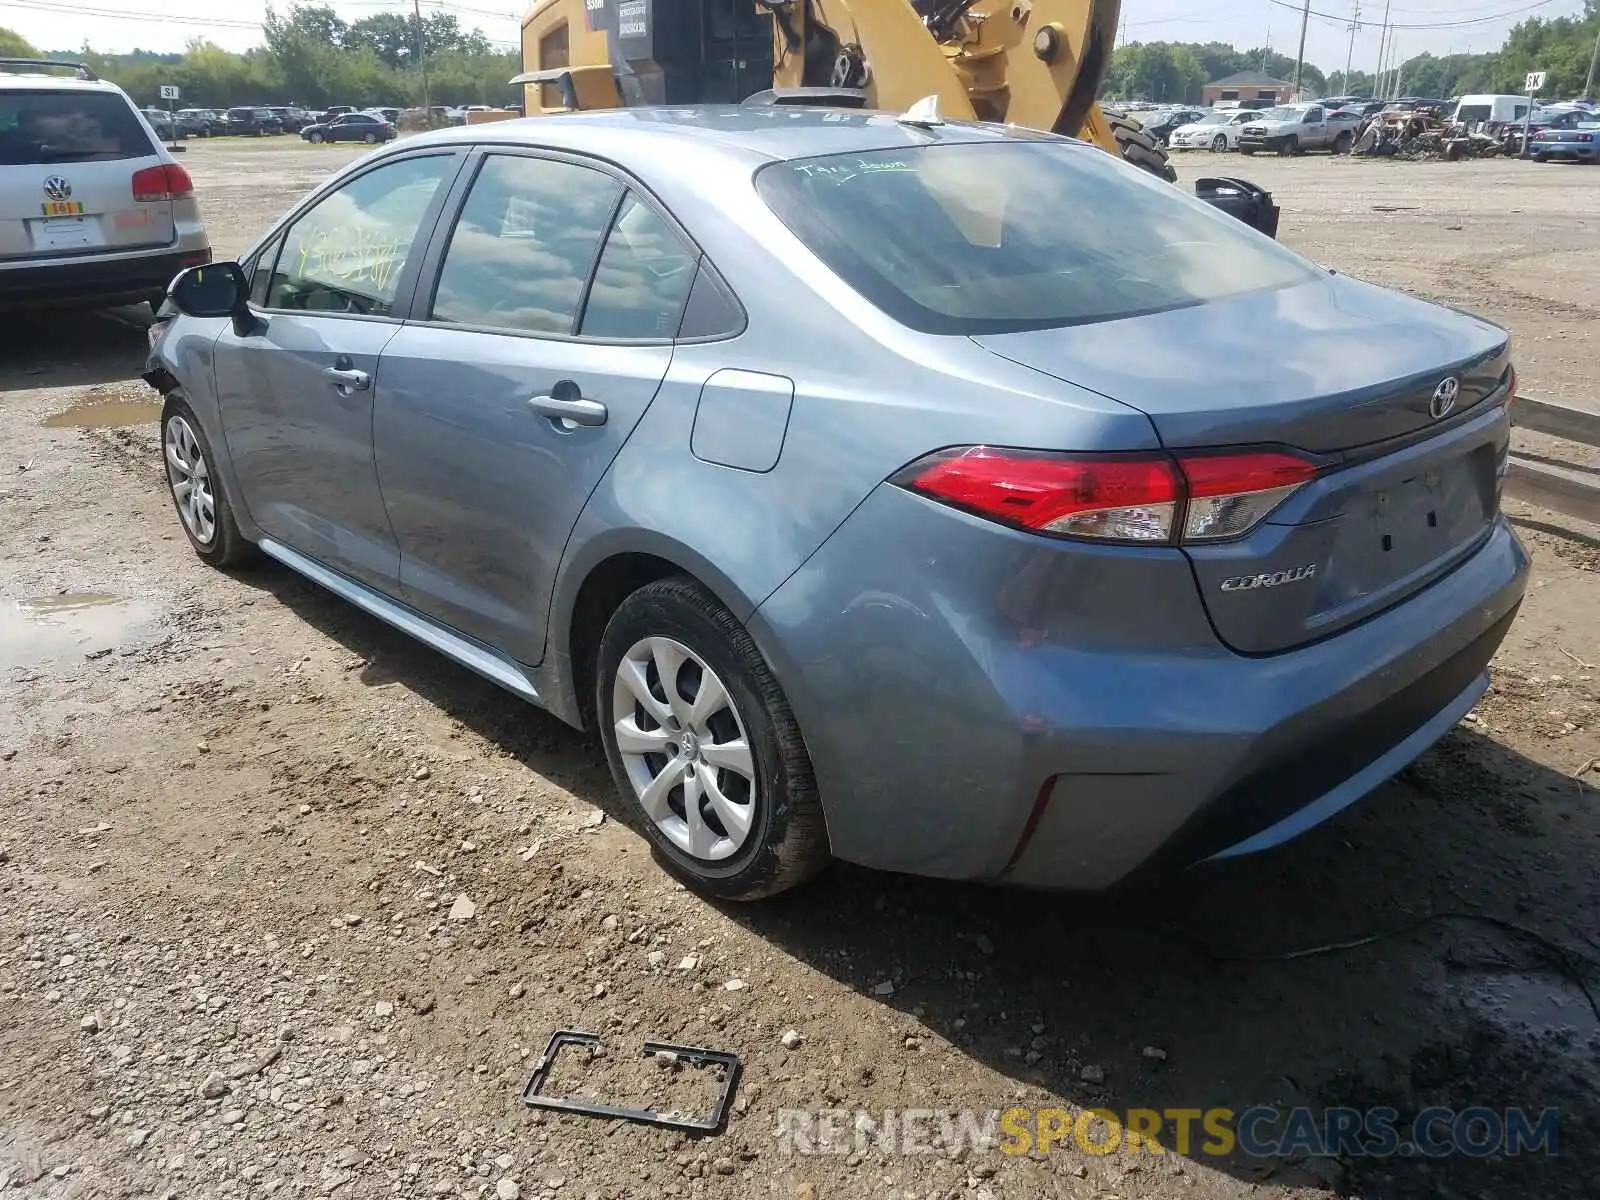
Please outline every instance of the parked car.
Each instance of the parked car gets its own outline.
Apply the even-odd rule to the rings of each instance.
[[[338,116],[359,111],[352,106],[341,105],[332,107],[322,112],[314,123],[326,123]]]
[[[189,175],[161,143],[126,93],[82,64],[31,59],[0,59],[0,309],[32,309],[55,305],[108,306],[146,302],[158,305],[172,278],[185,267],[210,262],[211,252]]]
[[[142,114],[150,124],[157,136],[164,141],[171,142],[179,140],[188,136],[174,116],[165,110],[154,108],[141,109]]]
[[[1207,115],[1206,110],[1191,108],[1178,108],[1166,110],[1158,110],[1138,116],[1147,133],[1162,145],[1166,145],[1170,135],[1175,129],[1201,119]]]
[[[1505,94],[1463,95],[1457,102],[1450,118],[1453,123],[1471,126],[1483,125],[1496,126],[1511,122],[1520,123],[1529,112],[1530,102],[1526,96]]]
[[[1255,113],[1236,109],[1210,112],[1195,122],[1177,127],[1168,136],[1167,144],[1174,149],[1208,149],[1218,152],[1237,148],[1240,131],[1245,124],[1255,118]]]
[[[1600,121],[1591,118],[1573,125],[1560,127],[1548,127],[1542,130],[1529,141],[1529,154],[1533,161],[1542,163],[1555,159],[1568,159],[1593,163],[1600,161]]]
[[[394,107],[374,107],[362,111],[367,115],[376,117],[388,124],[398,126],[401,109]]]
[[[364,113],[351,113],[338,116],[326,123],[308,125],[301,130],[302,138],[313,143],[352,141],[374,144],[392,140],[397,136],[395,127],[383,119]]]
[[[1527,117],[1526,129],[1530,142],[1530,155],[1533,149],[1532,140],[1545,129],[1564,130],[1578,129],[1582,124],[1595,120],[1594,114],[1582,108],[1562,105],[1536,109]],[[1524,125],[1518,122],[1512,122],[1502,126],[1501,133],[1505,153],[1509,155],[1521,154]]]
[[[234,136],[267,136],[283,133],[282,123],[269,109],[245,106],[230,108],[225,114],[223,133]]]
[[[240,261],[190,271],[175,282],[145,376],[162,391],[164,460],[180,526],[203,562],[226,567],[262,552],[534,704],[600,737],[622,804],[668,868],[700,892],[746,900],[784,890],[836,858],[924,875],[1096,888],[1151,870],[1256,852],[1290,839],[1357,800],[1454,727],[1487,689],[1486,668],[1521,602],[1530,561],[1499,509],[1514,384],[1507,333],[1491,322],[1324,269],[1092,145],[1031,130],[794,108],[783,120],[717,106],[610,112],[422,133],[347,166],[273,224]]]
[[[184,130],[192,137],[207,137],[223,132],[225,118],[223,114],[213,110],[197,108],[177,110],[176,117],[180,128]]]
[[[1255,120],[1248,122],[1241,128],[1238,144],[1241,153],[1248,155],[1261,150],[1275,151],[1281,155],[1291,155],[1317,149],[1328,150],[1335,154],[1346,153],[1352,148],[1359,119],[1343,112],[1328,113],[1319,102],[1276,106],[1258,113]]]
[[[310,116],[297,109],[287,106],[270,106],[265,110],[276,118],[282,131],[290,133],[298,133],[306,125],[312,123]]]
[[[1356,101],[1329,108],[1330,117],[1337,116],[1341,118],[1359,122],[1384,110],[1386,106],[1383,101]]]

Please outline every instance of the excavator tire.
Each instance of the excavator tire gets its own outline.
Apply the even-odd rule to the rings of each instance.
[[[1124,160],[1172,183],[1176,183],[1177,175],[1164,150],[1138,121],[1106,112],[1105,117],[1110,126],[1121,156]]]

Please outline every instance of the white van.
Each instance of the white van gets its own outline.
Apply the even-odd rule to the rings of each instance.
[[[1530,103],[1525,95],[1463,95],[1458,101],[1452,118],[1455,123],[1468,125],[1499,124],[1522,121],[1529,111]]]

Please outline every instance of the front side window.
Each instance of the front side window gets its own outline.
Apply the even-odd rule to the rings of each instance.
[[[1095,148],[1050,141],[1017,140],[939,145],[794,160],[766,165],[756,175],[757,190],[780,219],[845,282],[900,323],[928,332],[970,335],[1091,323],[1202,303],[1320,278],[1314,266],[1234,219]]]
[[[84,90],[0,91],[0,165],[31,165],[122,160],[151,156],[154,152],[150,136],[132,108],[117,94]]]
[[[463,207],[443,263],[430,316],[438,321],[532,333],[571,334],[576,326],[585,287],[623,190],[619,182],[604,172],[569,162],[496,154],[486,160]]]
[[[436,155],[396,161],[374,168],[322,199],[289,229],[272,278],[267,303],[269,308],[379,316],[389,315],[405,265],[413,251],[419,229],[440,184],[454,164],[451,155]]]

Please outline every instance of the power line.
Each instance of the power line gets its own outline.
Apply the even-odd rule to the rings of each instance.
[[[158,22],[171,25],[176,19],[173,14],[134,10],[114,10],[53,2],[38,2],[34,0],[5,0],[13,7],[59,14],[63,13],[125,20]],[[261,30],[261,22],[221,18],[184,17],[181,21],[185,24],[209,27]]]
[[[1483,17],[1454,21],[1415,23],[1391,22],[1389,28],[1419,30],[1453,28],[1495,22],[1544,8],[1565,0],[1537,0],[1537,2],[1523,7]],[[1342,26],[1346,24],[1347,18],[1311,9],[1309,14]],[[1295,11],[1301,11],[1301,5],[1285,0],[1266,0],[1270,4]]]

